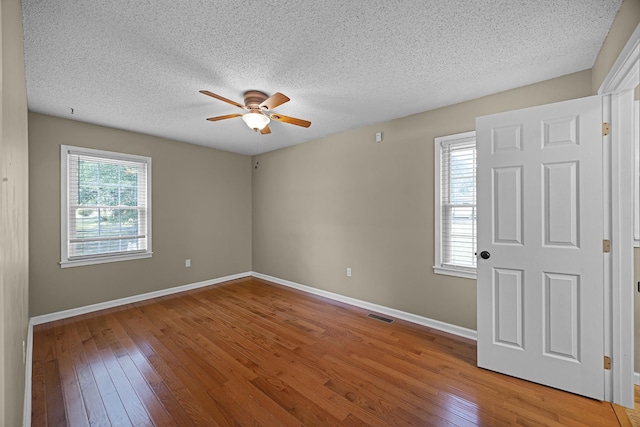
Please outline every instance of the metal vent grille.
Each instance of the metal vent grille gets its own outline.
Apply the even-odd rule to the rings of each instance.
[[[374,319],[385,322],[386,323],[393,323],[394,320],[389,318],[388,318],[378,315],[371,313],[370,312],[367,316]]]

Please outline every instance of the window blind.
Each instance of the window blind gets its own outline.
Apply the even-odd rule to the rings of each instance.
[[[67,151],[67,206],[68,210],[67,243],[67,256],[69,260],[93,258],[148,251],[148,210],[147,179],[149,166],[147,161],[124,157],[90,154],[81,152]]]
[[[442,143],[441,154],[441,223],[442,265],[451,267],[476,268],[476,173],[476,153],[475,140],[467,141],[460,142],[452,141]]]

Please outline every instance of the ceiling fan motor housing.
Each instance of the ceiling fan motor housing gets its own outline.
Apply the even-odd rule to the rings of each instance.
[[[251,109],[260,109],[260,104],[265,101],[269,97],[265,93],[258,91],[253,90],[251,91],[247,91],[244,95],[244,99],[245,105]]]

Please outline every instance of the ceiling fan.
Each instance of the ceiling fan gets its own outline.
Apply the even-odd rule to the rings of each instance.
[[[307,128],[311,125],[311,122],[300,119],[268,112],[291,100],[285,95],[278,92],[269,97],[265,93],[253,90],[247,91],[244,95],[244,105],[208,91],[206,90],[200,90],[199,92],[247,111],[247,113],[239,114],[239,113],[207,118],[208,121],[218,121],[237,117],[241,117],[248,126],[255,131],[260,131],[261,134],[270,134],[271,131],[268,125],[270,120],[274,120]]]

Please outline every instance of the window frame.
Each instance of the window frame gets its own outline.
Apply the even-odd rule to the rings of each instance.
[[[61,235],[61,257],[60,266],[63,268],[92,265],[131,260],[149,258],[153,255],[152,248],[152,161],[150,157],[67,145],[61,145]],[[69,221],[69,172],[68,168],[69,154],[93,156],[100,157],[110,160],[134,162],[146,164],[146,220],[147,228],[146,232],[147,246],[146,250],[129,254],[120,252],[113,254],[100,254],[74,259],[69,259],[69,230],[70,226]]]
[[[477,279],[477,268],[447,265],[443,265],[443,239],[442,208],[443,204],[442,193],[442,149],[444,145],[467,143],[471,141],[476,141],[476,132],[474,131],[460,133],[434,138],[434,189],[435,247],[434,273],[470,279]],[[474,235],[477,243],[477,227]],[[476,202],[476,213],[477,211],[477,200]]]
[[[634,125],[634,170],[635,174],[634,185],[635,190],[634,195],[634,247],[640,247],[640,101],[636,99],[633,103]]]

